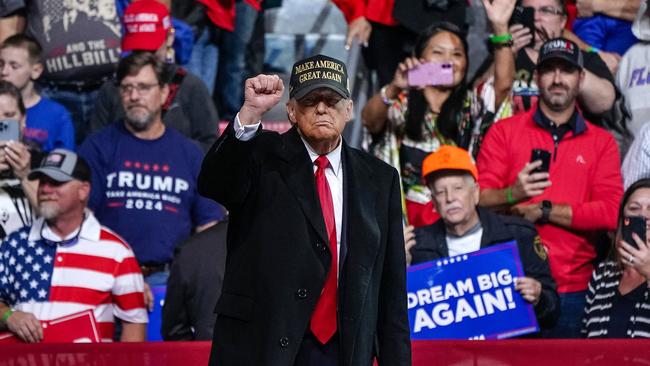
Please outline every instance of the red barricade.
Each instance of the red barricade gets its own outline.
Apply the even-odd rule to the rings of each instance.
[[[515,340],[493,341],[413,341],[413,366],[557,366],[569,365],[602,366],[650,365],[650,341],[642,340]],[[151,342],[147,343],[83,344],[42,344],[34,345],[20,344],[0,347],[0,366],[184,366],[207,365],[210,347],[210,342]]]

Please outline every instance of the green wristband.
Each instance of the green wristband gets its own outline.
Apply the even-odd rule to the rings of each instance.
[[[509,204],[515,204],[516,202],[517,201],[513,198],[512,191],[512,187],[510,186],[506,188],[505,192],[506,198],[506,202]]]
[[[12,309],[8,309],[2,316],[2,322],[6,323],[8,319],[14,312]]]
[[[587,52],[593,53],[597,53],[601,51],[601,50],[597,48],[592,46],[588,46],[587,48]]]
[[[490,43],[495,44],[505,44],[510,43],[513,39],[512,34],[508,33],[504,33],[506,34],[497,35],[493,35],[495,34],[490,35],[489,38]]]

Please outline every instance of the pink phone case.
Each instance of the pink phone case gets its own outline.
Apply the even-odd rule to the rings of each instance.
[[[449,85],[453,84],[453,68],[450,63],[428,62],[430,63],[425,63],[415,68],[408,71],[408,82],[409,86],[426,86]]]

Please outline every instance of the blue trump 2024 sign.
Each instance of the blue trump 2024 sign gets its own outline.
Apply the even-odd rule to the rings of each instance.
[[[408,269],[407,281],[409,318],[412,340],[440,339],[502,339],[539,331],[533,308],[515,289],[514,277],[525,277],[516,243],[512,242],[491,246],[482,250],[454,257],[443,258],[413,266]]]

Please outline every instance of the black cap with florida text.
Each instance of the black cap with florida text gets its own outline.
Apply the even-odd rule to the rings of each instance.
[[[293,99],[299,99],[303,97],[308,93],[318,88],[328,88],[333,90],[345,98],[350,98],[350,93],[348,87],[348,81],[346,65],[341,61],[334,58],[323,55],[316,55],[297,62],[293,65],[290,80],[289,93],[289,97]]]
[[[561,59],[580,69],[583,69],[583,55],[576,43],[564,38],[554,38],[544,43],[539,52],[539,56],[537,64],[537,69],[545,62],[552,59]]]

